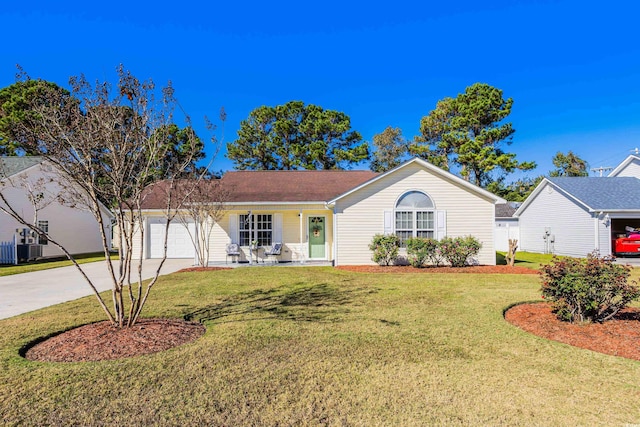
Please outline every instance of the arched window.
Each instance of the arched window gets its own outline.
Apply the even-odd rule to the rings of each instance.
[[[406,247],[406,240],[413,237],[420,237],[431,238],[435,237],[435,207],[433,201],[425,194],[419,191],[409,191],[401,196],[395,206],[395,233],[400,238],[402,247]]]

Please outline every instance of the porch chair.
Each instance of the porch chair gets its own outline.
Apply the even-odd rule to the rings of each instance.
[[[278,262],[277,256],[281,255],[282,245],[282,243],[278,242],[279,243],[273,243],[271,247],[267,250],[264,251],[265,256],[268,258],[273,257],[273,262],[276,263]]]
[[[226,262],[228,265],[228,257],[232,257],[232,262],[233,264],[233,257],[237,257],[239,263],[240,252],[239,247],[239,245],[235,243],[231,243],[226,245]]]

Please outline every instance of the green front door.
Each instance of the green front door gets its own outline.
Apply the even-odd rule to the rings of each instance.
[[[326,259],[325,246],[325,217],[313,216],[315,217],[309,217],[309,227],[308,231],[309,239],[309,259]]]

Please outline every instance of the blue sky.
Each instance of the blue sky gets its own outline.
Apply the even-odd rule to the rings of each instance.
[[[12,2],[1,9],[5,38],[0,56],[0,88],[14,83],[17,63],[32,77],[46,79],[66,87],[69,76],[83,73],[91,80],[115,79],[115,67],[121,62],[139,78],[151,78],[160,85],[171,79],[183,109],[191,116],[200,136],[207,139],[203,115],[216,120],[223,105],[228,115],[223,139],[233,141],[240,122],[259,105],[278,105],[294,99],[344,112],[351,117],[353,127],[368,140],[388,126],[400,127],[408,139],[418,133],[420,119],[431,111],[439,99],[456,95],[475,82],[485,82],[503,90],[505,97],[513,97],[514,105],[510,119],[516,130],[513,143],[507,150],[516,153],[519,160],[535,160],[539,167],[526,175],[546,174],[552,167],[551,159],[557,151],[575,151],[593,167],[618,165],[640,142],[640,38],[638,34],[640,5],[630,1],[611,2],[546,0],[524,1],[388,2],[354,2],[329,0],[322,2],[198,2],[187,0],[176,2]],[[230,170],[233,165],[220,154],[215,160],[214,169]]]

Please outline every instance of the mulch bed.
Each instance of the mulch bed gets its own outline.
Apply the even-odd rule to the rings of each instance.
[[[143,319],[131,328],[116,328],[106,321],[80,326],[47,339],[35,345],[26,351],[25,358],[36,361],[65,362],[112,360],[154,353],[169,349],[195,340],[205,333],[205,327],[199,323],[170,319]]]
[[[546,303],[527,303],[514,306],[505,313],[506,320],[524,330],[541,337],[597,352],[636,360],[640,360],[640,308],[627,308],[623,310],[612,320],[602,323],[587,323],[581,324],[559,321],[552,312],[550,304]]]
[[[429,266],[422,268],[415,268],[411,266],[390,266],[368,265],[347,265],[335,267],[339,269],[356,272],[369,273],[467,273],[490,274],[538,274],[538,270],[517,266],[498,265],[494,266],[485,265],[479,266],[453,267],[433,267]]]

